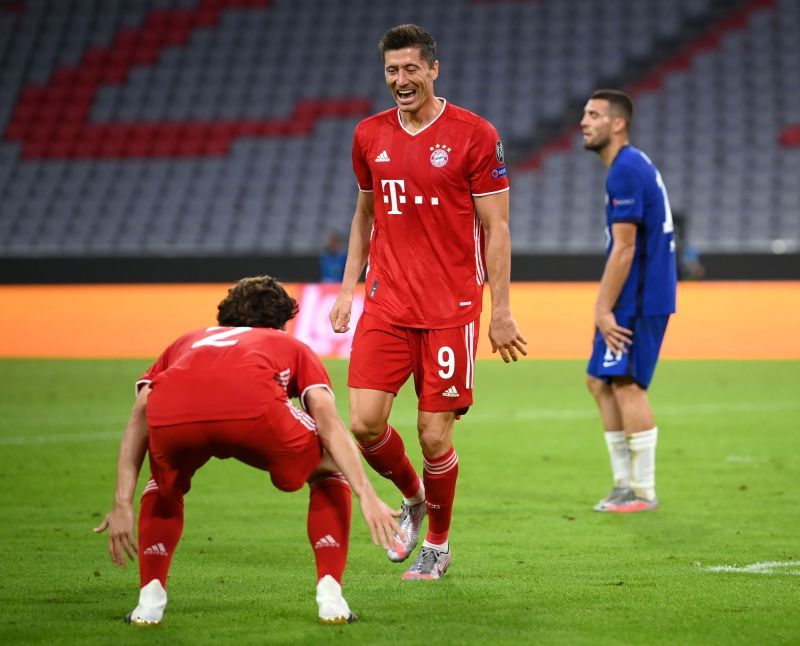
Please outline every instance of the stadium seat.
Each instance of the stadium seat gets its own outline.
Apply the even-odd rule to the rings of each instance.
[[[776,210],[796,208],[800,115],[800,9],[794,0],[738,4],[727,9],[712,0],[620,0],[623,19],[599,17],[592,0],[485,3],[360,0],[347,3],[321,3],[310,0],[74,0],[59,2],[27,0],[19,12],[0,14],[0,191],[0,220],[13,237],[0,236],[0,256],[23,247],[32,253],[59,255],[59,249],[100,255],[121,249],[144,254],[201,249],[230,254],[316,251],[330,229],[347,231],[357,193],[349,159],[353,127],[361,116],[390,107],[375,41],[389,25],[412,20],[429,27],[439,41],[442,70],[437,89],[441,95],[492,120],[514,156],[510,163],[513,244],[516,252],[554,251],[596,252],[602,243],[602,166],[583,150],[575,128],[585,96],[600,84],[630,85],[638,103],[634,139],[662,169],[674,208],[690,218],[692,242],[702,250],[768,249],[773,239],[798,237],[795,219],[774,216]],[[29,168],[36,195],[28,200],[30,182],[17,187]],[[684,43],[680,40],[702,23],[706,30]],[[637,68],[656,70],[651,76],[631,78]]]

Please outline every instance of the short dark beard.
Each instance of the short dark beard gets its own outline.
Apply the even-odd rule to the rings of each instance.
[[[606,139],[600,142],[595,143],[591,144],[587,143],[584,143],[584,149],[598,153],[610,144],[610,137],[607,137]]]

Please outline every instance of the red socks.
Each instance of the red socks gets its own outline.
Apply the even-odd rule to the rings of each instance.
[[[428,510],[429,524],[426,540],[435,544],[442,544],[446,543],[450,526],[458,469],[458,456],[452,446],[448,452],[437,458],[424,458],[423,479]],[[406,454],[402,437],[388,424],[386,432],[374,442],[358,444],[365,459],[376,472],[392,481],[401,491],[406,499],[412,499],[420,490],[420,480]]]
[[[308,537],[315,555],[318,582],[324,575],[330,575],[341,585],[347,558],[351,517],[351,492],[349,484],[340,472],[319,477],[311,483],[307,527]]]
[[[440,457],[430,459],[424,458],[423,480],[425,488],[429,522],[426,540],[430,543],[442,545],[447,542],[452,513],[458,469],[458,456],[452,446],[449,451]]]
[[[340,585],[347,558],[351,517],[351,493],[349,485],[342,475],[337,473],[325,476],[316,480],[311,484],[308,517],[308,536],[315,554],[318,580],[326,575],[331,575]],[[150,479],[141,499],[138,534],[140,583],[142,587],[154,579],[158,579],[165,588],[173,554],[182,534],[184,519],[183,500],[166,498],[161,495],[155,481]]]
[[[385,433],[375,441],[368,443],[358,443],[362,454],[367,462],[377,473],[393,482],[402,493],[405,498],[410,499],[418,493],[420,488],[420,480],[406,453],[402,437],[388,424]]]
[[[184,512],[183,499],[170,499],[161,495],[155,482],[151,477],[141,497],[138,530],[138,538],[140,583],[142,587],[154,579],[158,579],[165,589],[169,569],[174,551],[181,537],[184,521]]]

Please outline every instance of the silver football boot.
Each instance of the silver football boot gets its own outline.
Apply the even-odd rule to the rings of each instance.
[[[593,508],[593,510],[603,512],[609,511],[609,507],[619,503],[628,499],[634,494],[630,487],[617,487],[613,487],[608,495],[597,503]]]
[[[402,541],[398,535],[395,535],[393,544],[387,551],[387,555],[390,561],[395,562],[401,562],[407,559],[411,554],[417,545],[422,522],[427,512],[427,506],[425,500],[421,502],[413,505],[403,502],[401,506],[401,514],[398,520],[398,523],[401,529],[406,536],[406,540]]]
[[[441,551],[423,544],[421,549],[415,562],[403,576],[403,580],[438,579],[444,575],[448,568],[451,560],[451,556],[449,546],[447,551]]]
[[[656,511],[659,506],[659,500],[655,497],[650,499],[637,495],[633,490],[623,498],[611,502],[604,511],[611,513],[631,513]]]

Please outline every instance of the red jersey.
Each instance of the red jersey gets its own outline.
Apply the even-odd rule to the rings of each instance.
[[[155,426],[201,421],[247,419],[261,415],[277,402],[284,406],[293,397],[299,397],[304,406],[305,391],[317,385],[331,390],[330,380],[320,360],[308,346],[282,331],[268,328],[232,327],[215,326],[186,333],[171,344],[137,382],[137,389],[148,382],[153,389],[148,398],[148,422]],[[298,415],[306,415],[297,409]]]
[[[362,120],[355,129],[352,154],[353,166],[361,192],[374,192],[374,220],[366,279],[365,311],[382,320],[398,326],[434,329],[460,326],[478,318],[482,307],[482,292],[486,274],[483,231],[475,212],[473,198],[509,190],[502,145],[495,129],[489,122],[466,110],[445,102],[443,109],[435,120],[416,133],[409,132],[401,123],[399,109],[394,108]]]

